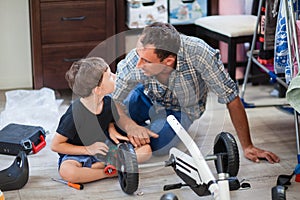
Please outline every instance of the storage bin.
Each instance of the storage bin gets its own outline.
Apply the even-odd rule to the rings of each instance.
[[[206,16],[207,16],[207,0],[170,0],[169,3],[169,21],[170,23],[175,25],[186,24],[193,24],[195,20],[201,17]]]
[[[127,24],[128,28],[132,29],[137,28],[142,28],[154,22],[163,22],[167,23],[168,21],[168,1],[166,0],[127,0]]]

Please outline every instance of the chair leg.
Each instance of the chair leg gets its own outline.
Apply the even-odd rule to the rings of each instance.
[[[236,79],[236,44],[231,38],[228,43],[228,72],[231,78],[235,81]]]

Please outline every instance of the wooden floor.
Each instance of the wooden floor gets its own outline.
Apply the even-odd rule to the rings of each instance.
[[[4,192],[6,200],[59,199],[96,199],[115,200],[120,199],[125,200],[130,199],[159,200],[162,195],[166,193],[163,189],[164,184],[181,183],[180,177],[176,176],[172,169],[160,166],[152,168],[144,168],[140,169],[139,189],[132,195],[127,195],[121,191],[117,178],[103,180],[83,185],[84,189],[80,191],[50,180],[53,178],[59,178],[57,171],[57,155],[49,149],[53,133],[47,134],[47,146],[37,154],[28,156],[30,168],[30,174],[28,183],[21,190],[10,191]],[[280,164],[270,164],[263,160],[260,164],[253,163],[244,158],[240,148],[240,170],[238,176],[239,180],[244,180],[251,184],[251,188],[246,190],[240,190],[231,192],[231,199],[248,200],[252,199],[265,200],[271,199],[271,188],[276,185],[277,176],[281,174],[291,174],[295,167],[297,162],[296,136],[295,129],[294,116],[278,109],[274,107],[265,107],[259,108],[247,109],[250,126],[254,143],[259,147],[267,149],[279,155],[281,159]],[[218,104],[214,95],[210,95],[208,103],[207,111],[201,119],[196,121],[192,126],[189,131],[193,136],[203,155],[210,154],[212,151],[214,138],[220,131],[227,131],[235,134],[230,121],[229,115],[224,105]],[[248,102],[256,103],[256,105],[267,104],[284,103],[285,99],[270,97],[270,91],[274,88],[271,86],[255,86],[247,85],[245,99]],[[170,191],[177,195],[179,200],[211,199],[211,196],[200,197],[195,194],[189,187],[179,189]],[[300,199],[300,183],[295,183],[293,178],[292,184],[286,192],[287,200]],[[0,170],[8,167],[14,159],[14,156],[0,155]],[[3,91],[0,95],[0,111],[4,109],[5,99]],[[164,161],[168,158],[166,157],[152,159],[151,163]],[[211,171],[216,175],[213,161],[208,161]],[[60,108],[63,110],[67,107],[65,105]]]

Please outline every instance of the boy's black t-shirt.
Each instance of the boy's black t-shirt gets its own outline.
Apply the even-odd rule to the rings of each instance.
[[[108,126],[110,122],[114,122],[119,120],[119,116],[114,102],[109,96],[105,96],[103,100],[104,101],[102,113],[96,115],[92,113],[77,99],[72,103],[64,114],[61,118],[56,132],[68,138],[67,142],[71,144],[83,146],[87,146],[92,144],[96,142],[104,142],[108,137]]]

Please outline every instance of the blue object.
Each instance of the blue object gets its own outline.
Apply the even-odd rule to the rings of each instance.
[[[168,115],[174,115],[184,128],[187,130],[192,123],[192,122],[188,117],[186,113],[179,111],[167,110],[161,105],[157,103],[154,105],[144,92],[144,86],[140,83],[135,89],[131,91],[127,98],[123,102],[127,109],[130,117],[139,125],[144,126],[148,128],[155,133],[156,133],[160,136],[157,138],[150,138],[150,145],[152,149],[154,155],[158,156],[165,155],[169,153],[170,148],[175,146],[181,141],[166,120]],[[150,124],[145,123],[148,120],[150,120]]]
[[[255,104],[251,103],[246,103],[242,97],[241,99],[242,103],[245,109],[246,108],[255,108]]]
[[[294,171],[296,175],[299,174],[300,174],[300,164],[297,164],[295,168],[295,171]]]

